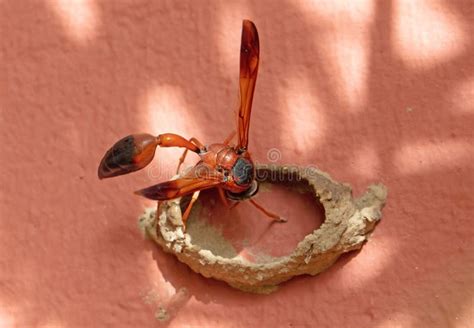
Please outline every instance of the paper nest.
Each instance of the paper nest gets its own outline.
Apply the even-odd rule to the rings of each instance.
[[[323,224],[317,229],[303,238],[289,255],[276,258],[264,263],[252,263],[239,256],[226,257],[215,254],[210,250],[194,244],[190,233],[184,232],[181,217],[180,198],[161,203],[158,217],[155,209],[149,209],[140,217],[139,224],[144,234],[162,247],[164,251],[174,254],[180,261],[186,264],[194,271],[206,277],[224,281],[231,286],[244,291],[259,293],[269,293],[277,289],[277,285],[295,276],[304,274],[315,275],[327,269],[344,253],[361,248],[381,218],[381,211],[387,198],[387,188],[381,184],[371,185],[362,197],[353,200],[351,188],[348,184],[335,182],[328,174],[313,168],[305,168],[278,166],[261,166],[256,169],[269,179],[275,171],[279,176],[299,178],[299,183],[307,184],[314,192],[315,200],[324,205],[325,217]]]

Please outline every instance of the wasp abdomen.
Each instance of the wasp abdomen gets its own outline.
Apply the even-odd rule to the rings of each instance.
[[[144,167],[150,163],[154,156],[157,144],[157,138],[148,134],[136,134],[134,135],[130,135],[120,140],[109,149],[103,158],[99,166],[98,175],[100,179],[113,177],[125,174],[142,169]]]

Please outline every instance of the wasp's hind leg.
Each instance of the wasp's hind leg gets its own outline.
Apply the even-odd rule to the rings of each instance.
[[[187,148],[186,148],[183,153],[179,160],[178,167],[177,166],[176,174],[179,174],[179,170],[185,159],[187,155],[187,153],[189,149]],[[197,146],[200,150],[204,150],[205,148],[205,146],[199,141],[195,138],[193,137],[189,139],[189,142],[192,143]]]

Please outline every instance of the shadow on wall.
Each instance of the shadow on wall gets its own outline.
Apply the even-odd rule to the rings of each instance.
[[[171,283],[179,295],[170,301],[173,316],[184,315],[180,310],[192,296],[200,303],[225,304],[227,313],[214,313],[212,318],[237,317],[244,306],[250,318],[290,300],[295,307],[326,314],[325,320],[335,326],[358,320],[365,326],[378,327],[395,319],[413,327],[432,325],[453,326],[469,310],[472,294],[473,249],[471,224],[473,171],[472,127],[474,123],[472,95],[474,6],[471,1],[363,1],[348,7],[339,3],[281,1],[275,9],[271,1],[228,3],[158,2],[139,0],[132,3],[109,1],[0,1],[0,93],[2,144],[7,145],[1,158],[3,190],[16,190],[10,194],[3,193],[2,217],[19,217],[16,221],[1,220],[0,225],[5,246],[0,252],[12,275],[2,277],[0,303],[23,316],[14,319],[16,324],[40,326],[57,317],[66,326],[74,327],[95,323],[108,308],[104,304],[131,296],[118,289],[134,278],[134,272],[125,270],[105,285],[97,286],[99,277],[113,273],[96,258],[126,256],[129,265],[150,249],[165,280]],[[126,192],[151,183],[146,174],[123,178],[103,187],[96,180],[96,166],[105,149],[120,137],[141,129],[194,135],[205,142],[222,139],[234,127],[233,102],[236,98],[238,49],[241,18],[253,19],[259,29],[262,46],[262,64],[255,96],[250,143],[256,158],[263,162],[268,148],[278,146],[286,161],[293,158],[295,164],[317,163],[340,180],[351,182],[358,194],[371,182],[380,180],[389,187],[390,197],[384,212],[384,221],[364,251],[379,258],[344,260],[318,278],[302,277],[285,284],[278,293],[267,296],[248,295],[231,289],[219,282],[206,280],[143,241],[134,232],[125,213],[138,213],[138,204]],[[114,229],[120,229],[120,238],[110,237],[105,245],[98,236],[111,230],[106,218],[123,219]],[[163,151],[164,172],[172,172],[179,151]],[[297,319],[279,312],[268,319],[268,324],[284,323],[303,324]],[[123,318],[123,323],[136,324],[131,311],[105,313]],[[87,240],[79,238],[76,230],[69,230],[80,221],[81,230],[93,232]],[[25,213],[15,214],[25,199],[30,203]],[[68,291],[75,291],[77,298],[68,305]],[[71,255],[79,258],[75,264],[63,265]],[[390,249],[376,253],[378,241]],[[223,49],[235,43],[235,54]],[[199,308],[204,315],[212,316],[207,308]],[[45,219],[56,224],[53,232]],[[58,291],[56,281],[66,281]],[[110,199],[117,199],[117,206],[110,205]],[[18,243],[26,245],[11,252]]]

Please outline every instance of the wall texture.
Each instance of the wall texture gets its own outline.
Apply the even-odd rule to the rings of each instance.
[[[16,1],[0,0],[0,188],[0,327],[154,327],[158,326],[273,327],[470,327],[474,321],[474,236],[473,220],[474,152],[473,144],[474,110],[474,4],[471,0],[251,1],[220,1],[82,0]],[[355,194],[360,194],[370,182],[382,181],[390,190],[383,221],[362,251],[344,258],[319,277],[302,277],[284,284],[278,292],[267,296],[246,294],[197,275],[143,239],[135,224],[138,216],[149,203],[131,194],[133,190],[167,179],[172,173],[180,152],[172,149],[160,150],[154,165],[142,172],[107,181],[97,180],[96,167],[105,150],[121,137],[133,132],[174,132],[211,142],[221,140],[234,126],[241,19],[253,19],[260,33],[262,59],[254,104],[250,146],[256,159],[265,163],[269,149],[278,148],[281,163],[318,166],[338,180],[353,184]]]

